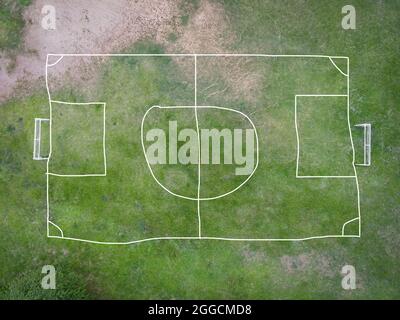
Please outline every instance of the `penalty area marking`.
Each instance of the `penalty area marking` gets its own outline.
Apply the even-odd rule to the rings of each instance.
[[[65,54],[47,54],[46,61],[45,76],[45,80],[50,109],[50,149],[49,156],[47,160],[46,179],[46,198],[47,210],[46,214],[47,228],[47,237],[68,240],[98,244],[105,244],[120,245],[131,244],[161,240],[211,240],[234,241],[267,242],[271,241],[282,242],[287,242],[304,241],[316,239],[339,238],[357,238],[361,237],[360,195],[357,174],[354,164],[355,154],[352,137],[350,132],[350,137],[353,150],[353,166],[355,175],[350,178],[355,178],[357,187],[358,217],[345,222],[342,227],[342,231],[340,235],[323,235],[299,238],[238,238],[216,237],[207,237],[201,236],[200,212],[198,210],[199,222],[199,236],[195,237],[156,237],[137,240],[126,242],[114,242],[98,241],[69,237],[65,237],[61,228],[49,219],[50,212],[49,203],[49,176],[54,174],[49,173],[49,161],[52,149],[51,138],[51,130],[52,126],[51,117],[52,113],[51,106],[51,97],[48,82],[48,68],[56,65],[65,57],[164,57],[194,57],[195,67],[195,77],[197,77],[197,57],[264,57],[287,58],[322,58],[329,59],[335,68],[343,75],[347,77],[347,96],[347,105],[348,125],[350,131],[349,102],[349,80],[350,76],[349,69],[349,57],[343,56],[317,55],[293,55],[271,54],[235,54],[229,53],[199,54],[195,53],[187,54],[106,54],[85,54],[67,53]],[[344,235],[344,229],[347,224],[356,220],[359,220],[359,231],[358,235]],[[341,59],[339,58],[347,59],[347,73],[345,73],[334,63],[333,59]],[[251,175],[237,188],[231,191],[231,193],[239,189],[254,173],[258,165],[258,139],[256,129],[250,118],[243,114],[251,123],[255,129],[257,145],[257,163]],[[218,197],[200,199],[200,181],[199,179],[198,194],[197,198],[189,198],[198,202],[198,207],[201,200],[211,200],[219,198],[228,194],[221,195]],[[103,146],[104,155],[105,173],[99,176],[104,176],[106,172],[105,135],[105,111],[104,114]],[[49,226],[50,224],[56,227],[60,232],[62,236],[54,236],[50,235]],[[195,110],[197,116],[197,109],[202,107],[197,105],[197,79],[195,80]],[[49,64],[49,57],[59,57],[55,63]],[[81,175],[69,175],[69,177],[81,177]],[[231,111],[242,113],[242,112],[232,109]],[[143,129],[142,131],[142,147],[143,145]],[[143,122],[144,116],[142,120],[142,130],[143,128]],[[199,174],[200,172],[200,160],[199,162]],[[216,108],[225,109],[221,107],[214,107]],[[92,175],[82,175],[86,177]],[[145,161],[148,163],[147,156]],[[191,105],[187,108],[193,108]]]
[[[357,205],[358,217],[350,220],[344,223],[342,227],[342,236],[344,236],[345,226],[349,223],[358,220],[359,222],[359,232],[358,236],[361,237],[361,216],[360,199],[360,195],[358,179],[357,173],[355,165],[355,150],[352,135],[350,123],[350,119],[349,106],[350,108],[349,99],[349,77],[347,80],[347,94],[343,95],[344,94],[299,94],[295,95],[295,126],[297,142],[296,168],[296,178],[304,179],[317,178],[336,178],[343,179],[350,178],[355,179],[356,184],[357,196]],[[300,176],[298,173],[299,166],[300,144],[298,129],[297,116],[297,97],[347,97],[347,114],[348,130],[351,144],[352,152],[352,164],[354,175],[346,176],[339,176],[341,175],[333,176]],[[349,74],[349,64],[348,66],[348,72]]]

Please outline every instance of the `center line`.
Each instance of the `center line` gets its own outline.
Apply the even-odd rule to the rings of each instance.
[[[198,237],[201,238],[201,224],[200,203],[200,196],[201,174],[201,160],[200,139],[200,135],[198,118],[197,107],[197,56],[195,53],[194,58],[194,74],[195,96],[195,109],[194,107],[195,113],[196,124],[198,143],[198,178],[197,199],[197,203],[198,223]]]

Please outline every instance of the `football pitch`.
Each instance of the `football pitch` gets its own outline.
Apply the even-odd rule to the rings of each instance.
[[[73,5],[54,0],[47,1],[55,8],[56,29],[44,28],[41,0],[5,1],[0,10],[0,299],[400,299],[400,289],[399,110],[400,47],[399,43],[400,1],[277,1],[205,0],[183,1],[105,1],[91,2],[75,0]],[[44,265],[56,270],[56,290],[42,288]],[[352,5],[357,14],[353,26],[345,26],[346,5]],[[354,270],[356,276],[350,286],[345,282],[347,270]]]
[[[50,237],[109,244],[142,242],[147,240],[212,239],[244,241],[294,241],[330,237],[357,237],[361,235],[359,192],[349,113],[349,61],[348,57],[232,54],[164,54],[66,55],[51,54],[47,60],[47,83],[49,95],[49,153],[47,167],[47,217]],[[183,144],[190,136],[175,142],[168,126],[175,123],[178,131],[192,128],[199,136],[201,130],[218,130],[218,137],[209,137],[219,153],[232,142],[222,135],[223,130],[254,130],[256,140],[248,148],[256,146],[249,172],[237,176],[234,171],[241,165],[234,163],[213,163],[209,161],[167,162],[150,164],[146,156],[147,134],[151,127],[164,128],[168,133],[168,154],[178,153],[177,143]],[[77,91],[72,94],[80,99],[72,99],[61,90],[52,90],[51,71],[67,59],[83,59],[89,64],[95,64],[108,71],[94,92],[84,93]],[[246,103],[245,97],[238,94],[233,96],[218,86],[218,78],[236,65],[245,65],[248,73],[259,71],[259,76],[267,80],[253,92],[257,103]],[[148,79],[169,91],[171,86],[180,89],[178,93],[161,92],[161,97],[155,100],[135,82],[139,74],[150,75],[158,68],[157,77]],[[124,70],[131,65],[125,84],[108,95],[110,78]],[[189,159],[204,155],[202,143],[187,151]],[[135,98],[121,103],[119,97],[129,91]],[[310,78],[307,82],[297,83],[296,78]]]

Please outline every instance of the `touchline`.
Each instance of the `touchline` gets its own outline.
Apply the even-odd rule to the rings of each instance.
[[[146,155],[150,165],[165,164],[198,164],[200,158],[200,164],[233,164],[238,166],[235,170],[235,175],[250,175],[253,171],[255,164],[255,134],[254,129],[230,128],[217,129],[215,128],[203,128],[198,131],[191,128],[185,128],[178,130],[178,121],[169,121],[167,134],[164,129],[156,128],[152,128],[145,133],[145,140],[149,144],[146,149]]]

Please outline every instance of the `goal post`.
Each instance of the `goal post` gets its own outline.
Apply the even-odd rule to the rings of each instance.
[[[39,118],[35,118],[34,136],[33,155],[33,160],[48,160],[47,155],[46,157],[42,157],[41,152],[41,132],[42,122],[49,122],[49,119]]]

